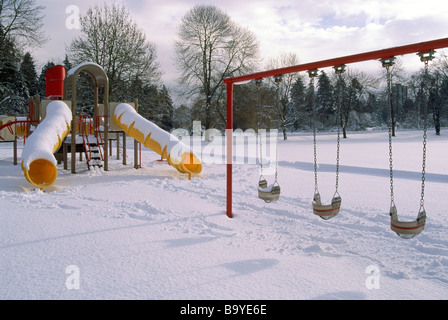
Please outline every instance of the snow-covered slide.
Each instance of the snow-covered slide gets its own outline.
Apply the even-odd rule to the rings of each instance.
[[[39,125],[33,133],[27,140],[22,153],[22,169],[27,180],[32,184],[41,189],[51,186],[55,181],[57,177],[57,161],[53,153],[58,150],[63,141],[70,131],[70,123],[72,119],[72,114],[70,108],[63,101],[52,101],[47,106],[45,119]]]
[[[116,108],[113,115],[113,118],[117,125],[130,136],[148,148],[160,155],[163,159],[167,159],[168,163],[182,173],[195,174],[199,174],[202,170],[202,165],[200,159],[191,150],[187,145],[183,143],[176,137],[165,131],[153,123],[139,115],[131,105],[125,103],[121,103]]]

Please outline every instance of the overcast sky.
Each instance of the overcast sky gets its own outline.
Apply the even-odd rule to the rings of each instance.
[[[169,86],[176,80],[177,72],[173,65],[173,44],[176,39],[177,29],[182,18],[195,4],[212,4],[227,12],[232,19],[240,25],[249,28],[256,36],[259,41],[263,58],[277,57],[282,52],[295,52],[302,63],[310,62],[419,42],[448,37],[448,0],[389,0],[385,1],[371,0],[247,0],[206,1],[202,0],[139,0],[115,0],[115,3],[122,4],[129,10],[134,20],[146,33],[147,39],[156,44],[158,59],[164,73],[163,80]],[[46,61],[61,63],[65,55],[65,48],[75,36],[79,36],[79,31],[75,29],[68,29],[66,23],[68,18],[67,7],[75,5],[82,16],[90,6],[105,1],[87,0],[37,0],[37,4],[45,6],[45,30],[51,40],[42,47],[32,50],[39,70]],[[403,62],[411,71],[421,67],[418,57],[411,55],[403,58]],[[349,67],[366,70],[373,65],[361,64]]]

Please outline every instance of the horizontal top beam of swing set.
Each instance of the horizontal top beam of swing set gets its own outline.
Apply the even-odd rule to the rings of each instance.
[[[310,71],[322,68],[340,66],[348,64],[372,60],[377,60],[388,59],[396,56],[414,53],[426,53],[438,49],[448,47],[448,38],[444,38],[436,40],[401,46],[385,49],[352,55],[315,62],[282,68],[264,71],[256,73],[224,79],[224,83],[229,84],[254,80],[270,77],[275,77],[287,74],[305,71]]]

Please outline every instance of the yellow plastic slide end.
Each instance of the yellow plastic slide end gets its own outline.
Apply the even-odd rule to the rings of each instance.
[[[26,143],[22,155],[22,170],[27,181],[42,190],[50,186],[56,181],[57,173],[56,161],[54,154],[61,146],[63,141],[70,132],[70,127],[69,123],[71,118],[71,112],[64,102],[58,101],[57,103],[53,102],[48,105],[47,110],[47,116],[29,138]],[[52,112],[51,116],[48,112]]]
[[[22,168],[25,177],[27,181],[34,185],[42,190],[46,187],[50,186],[56,181],[57,175],[57,169],[55,165],[46,159],[38,159],[33,161],[30,165],[30,170],[25,169],[22,164]]]
[[[26,169],[22,160],[22,169],[24,173],[26,180],[35,186],[42,190],[47,187],[51,186],[57,179],[57,168],[53,161],[47,159],[41,158],[32,161],[29,166],[29,169]],[[67,130],[60,136],[58,136],[58,143],[55,144],[53,148],[53,153],[57,151],[60,147],[63,141],[70,131],[70,126],[66,122]]]
[[[202,165],[200,161],[195,154],[194,154],[190,152],[186,152],[181,155],[181,160],[179,161],[173,161],[168,155],[167,159],[169,164],[175,168],[180,172],[185,173],[197,174],[201,173],[202,169]]]
[[[174,159],[166,150],[170,150],[174,147],[183,145],[185,151],[186,150],[190,149],[179,141],[179,140],[153,123],[139,115],[130,105],[125,104],[121,104],[115,111],[113,115],[113,119],[119,127],[136,140],[148,148],[160,155],[163,159],[167,159],[168,163],[180,172],[182,173],[195,174],[200,174],[202,170],[202,165],[200,159],[192,152],[188,151],[182,153],[178,159]],[[138,122],[144,126],[148,131],[144,133],[135,127],[135,122]],[[123,117],[128,120],[123,121]],[[170,144],[170,148],[168,148],[168,144]]]

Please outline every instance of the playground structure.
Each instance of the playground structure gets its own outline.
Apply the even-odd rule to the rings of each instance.
[[[16,166],[18,162],[17,153],[17,137],[23,137],[24,141],[28,137],[31,131],[31,126],[38,122],[29,121],[27,117],[5,116],[0,116],[0,143],[13,143],[13,162]]]
[[[428,62],[432,60],[435,50],[448,47],[448,38],[408,45],[353,55],[283,68],[264,71],[252,74],[228,78],[224,79],[227,89],[227,124],[226,128],[227,162],[227,196],[226,213],[229,218],[233,218],[232,205],[233,141],[233,86],[239,83],[246,83],[251,80],[260,81],[264,78],[273,77],[276,81],[286,74],[307,71],[312,81],[318,70],[322,68],[333,67],[337,73],[341,74],[347,64],[373,60],[379,60],[387,70],[389,97],[390,104],[390,77],[389,68],[396,56],[414,53],[420,56],[420,60],[425,63],[425,72],[427,76]],[[422,187],[420,204],[420,208],[417,217],[414,221],[407,222],[399,221],[393,195],[393,176],[391,132],[392,125],[389,129],[389,143],[391,194],[391,201],[389,213],[391,221],[390,228],[401,237],[407,239],[413,238],[423,231],[426,221],[426,213],[424,207],[424,197],[425,175],[427,118],[425,113],[425,121],[423,139]],[[339,159],[339,144],[338,149],[336,180],[336,192],[330,205],[322,205],[317,188],[316,149],[316,142],[314,139],[315,153],[315,191],[313,203],[313,212],[325,219],[331,218],[338,214],[341,206],[341,198],[337,192]],[[260,180],[258,190],[260,195],[260,187],[268,190],[266,182]]]
[[[64,169],[68,170],[68,155],[70,155],[71,173],[76,174],[76,153],[80,153],[80,160],[84,153],[89,171],[92,166],[102,167],[105,172],[109,170],[109,157],[112,153],[112,140],[117,140],[117,159],[120,155],[120,135],[122,135],[122,149],[123,165],[126,165],[126,136],[134,137],[134,168],[138,169],[142,164],[138,153],[141,143],[160,155],[162,159],[167,159],[169,164],[182,173],[188,174],[189,178],[194,174],[199,174],[202,170],[200,159],[192,152],[188,146],[172,135],[138,114],[138,100],[133,103],[115,102],[109,102],[109,81],[107,75],[101,66],[90,62],[85,62],[73,68],[67,72],[63,66],[56,66],[46,72],[46,99],[41,101],[39,96],[31,98],[29,104],[29,114],[26,120],[18,120],[13,117],[6,119],[0,119],[4,124],[0,124],[0,141],[14,142],[14,164],[17,165],[17,135],[23,135],[25,140],[22,155],[22,168],[26,179],[35,186],[41,189],[49,187],[57,180],[57,164],[64,162]],[[92,78],[94,85],[94,112],[93,116],[76,113],[77,99],[77,81],[79,73],[86,73]],[[102,93],[102,104],[99,100],[99,88],[103,88]],[[68,101],[69,93],[71,87],[71,99]]]
[[[173,137],[147,120],[138,115],[138,101],[133,106],[128,103],[112,103],[108,101],[108,79],[101,67],[92,63],[84,63],[69,71],[63,82],[63,96],[52,96],[53,100],[59,100],[72,111],[70,125],[64,115],[54,117],[48,126],[58,126],[58,132],[54,141],[46,146],[54,152],[59,141],[63,147],[64,168],[66,169],[68,151],[71,155],[71,172],[76,174],[76,153],[80,145],[88,158],[92,159],[92,153],[88,137],[95,132],[96,145],[102,158],[104,170],[108,171],[108,149],[109,133],[123,134],[124,147],[126,134],[156,152],[181,173],[196,174],[201,172],[202,166],[197,156]],[[436,49],[448,47],[448,38],[436,40],[364,53],[289,67],[271,70],[230,78],[223,80],[227,87],[227,124],[226,128],[227,162],[227,202],[226,213],[229,218],[233,218],[232,205],[233,119],[233,85],[253,80],[257,81],[270,76],[280,80],[284,74],[307,71],[312,81],[319,69],[333,67],[335,71],[342,70],[348,64],[372,60],[379,60],[387,71],[388,80],[390,79],[389,68],[396,56],[416,53],[425,64],[426,71]],[[391,203],[389,213],[391,220],[391,229],[401,237],[409,239],[421,233],[425,227],[426,215],[424,208],[424,192],[426,148],[426,118],[425,120],[423,150],[422,188],[419,212],[415,221],[405,222],[399,220],[393,197],[393,166],[391,137],[389,132],[389,146],[391,186]],[[81,71],[90,75],[94,81],[95,104],[93,121],[82,115],[76,115],[76,78]],[[336,192],[331,204],[323,205],[317,188],[316,153],[315,156],[315,192],[313,200],[313,212],[325,220],[335,217],[339,212],[341,205],[341,198],[338,193],[338,168],[336,174]],[[33,174],[32,162],[24,158],[23,169],[28,181],[41,188],[49,186],[55,178],[49,164],[37,160],[35,165],[37,173]],[[278,164],[278,147],[277,145],[275,183],[268,187],[267,181],[260,179],[258,193],[260,198],[267,202],[277,201],[281,193],[277,182]],[[40,123],[37,130],[47,125],[41,120],[52,107],[51,100],[31,103],[34,113],[30,112],[29,123]],[[104,87],[103,104],[98,104],[98,89]],[[67,86],[72,88],[72,101],[67,101]],[[43,179],[38,183],[32,179],[33,175]],[[82,142],[78,142],[77,135],[82,137]],[[109,123],[110,115],[114,121]],[[316,150],[316,138],[313,144]],[[339,165],[339,155],[337,161],[337,169]],[[387,87],[390,91],[390,80]],[[64,138],[71,142],[63,142]],[[133,163],[137,163],[136,155]],[[0,129],[5,129],[4,124]]]

